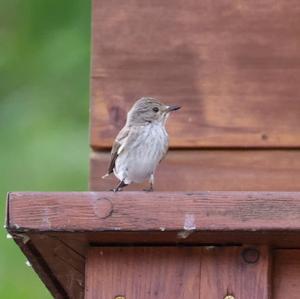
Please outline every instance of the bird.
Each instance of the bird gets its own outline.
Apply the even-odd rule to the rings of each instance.
[[[113,173],[119,181],[118,185],[110,191],[119,192],[126,186],[132,183],[140,183],[148,180],[150,186],[143,191],[154,191],[154,174],[157,166],[167,153],[168,147],[168,135],[165,126],[167,120],[171,112],[175,111],[181,108],[179,105],[165,105],[155,98],[149,97],[142,97],[135,102],[127,114],[126,122],[124,126],[118,134],[112,146],[110,161],[107,172],[102,178],[105,178]]]

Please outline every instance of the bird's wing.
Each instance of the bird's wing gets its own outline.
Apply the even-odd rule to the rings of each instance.
[[[161,162],[165,157],[168,151],[168,146],[169,146],[168,142],[166,142],[163,150],[162,156],[159,162]]]
[[[108,169],[107,174],[104,175],[103,178],[107,176],[112,173],[115,166],[115,162],[118,156],[123,149],[130,132],[130,129],[127,127],[123,127],[117,136],[113,144],[111,152],[111,158]]]

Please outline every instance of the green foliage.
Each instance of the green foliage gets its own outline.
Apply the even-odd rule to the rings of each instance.
[[[8,0],[0,2],[0,42],[0,191],[1,201],[0,221],[4,223],[6,191],[78,191],[87,189],[88,157],[88,115],[89,93],[90,35],[90,1],[58,0]],[[12,240],[6,238],[6,232],[2,228],[0,236],[0,298],[37,299],[52,298],[33,270],[25,265],[26,259]]]

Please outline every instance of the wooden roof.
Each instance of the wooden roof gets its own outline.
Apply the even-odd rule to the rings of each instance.
[[[91,246],[142,245],[146,246],[192,245],[244,244],[261,245],[266,244],[282,248],[300,247],[300,192],[200,192],[196,193],[164,192],[147,193],[141,192],[125,192],[117,194],[109,192],[71,192],[69,193],[10,193],[8,200],[7,228],[34,268],[55,298],[69,298],[76,299],[83,298],[84,290],[84,275],[86,251]]]

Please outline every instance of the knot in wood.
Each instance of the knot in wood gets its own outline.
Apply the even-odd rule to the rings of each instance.
[[[242,252],[242,256],[244,261],[247,263],[253,264],[258,262],[260,255],[259,251],[255,248],[251,247],[247,248],[245,248]]]

